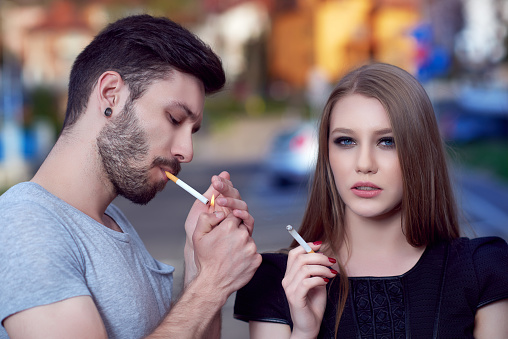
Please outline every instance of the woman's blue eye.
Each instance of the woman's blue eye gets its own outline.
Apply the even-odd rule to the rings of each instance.
[[[336,139],[335,139],[334,143],[343,146],[351,146],[355,144],[353,139],[352,139],[348,137],[340,137]]]
[[[382,138],[379,142],[380,145],[383,146],[390,148],[394,148],[395,147],[395,143],[393,138],[389,137],[390,138]]]

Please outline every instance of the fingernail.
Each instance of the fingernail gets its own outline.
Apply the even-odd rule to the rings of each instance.
[[[329,279],[325,277],[323,279],[327,284],[329,281]]]
[[[219,176],[214,176],[212,179],[213,182],[217,185],[218,185],[222,187],[222,182]]]
[[[335,274],[335,275],[339,273],[335,270],[333,269],[330,269],[331,273]]]
[[[328,260],[332,263],[336,263],[336,259],[328,257]]]
[[[221,211],[214,211],[213,213],[215,214],[216,218],[220,219],[224,217],[224,213]]]
[[[224,186],[224,184],[221,178],[219,177],[217,177],[217,183],[220,189],[222,189]]]
[[[222,205],[226,204],[227,202],[228,201],[224,198],[217,198],[216,200],[217,204]]]
[[[312,243],[315,245],[321,245],[322,243],[322,241],[316,241]]]

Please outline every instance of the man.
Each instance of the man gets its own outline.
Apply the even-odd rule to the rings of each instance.
[[[110,203],[120,194],[136,203],[145,204],[167,185],[166,171],[177,174],[181,163],[191,162],[193,155],[191,136],[200,128],[205,95],[223,88],[225,77],[220,60],[209,48],[187,30],[167,19],[142,15],[125,18],[106,27],[76,59],[70,76],[68,105],[62,133],[48,156],[31,181],[15,185],[0,198],[0,318],[2,322],[0,337],[25,338],[211,338],[220,336],[220,311],[230,294],[248,282],[262,260],[251,237],[254,221],[238,192],[232,185],[227,172],[214,176],[205,196],[220,196],[216,214],[198,200],[192,207],[186,222],[185,269],[185,289],[177,303],[171,306],[172,267],[159,262],[150,256],[133,228],[122,213]]]

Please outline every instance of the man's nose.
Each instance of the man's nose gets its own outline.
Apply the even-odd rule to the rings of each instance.
[[[193,158],[193,150],[192,133],[182,133],[176,137],[171,152],[173,157],[179,160],[178,161],[182,163],[186,163],[190,162]]]

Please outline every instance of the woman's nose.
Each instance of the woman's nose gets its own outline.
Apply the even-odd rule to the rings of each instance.
[[[356,171],[360,173],[377,173],[377,167],[374,154],[374,150],[369,147],[365,145],[359,148],[359,152],[356,167]]]

